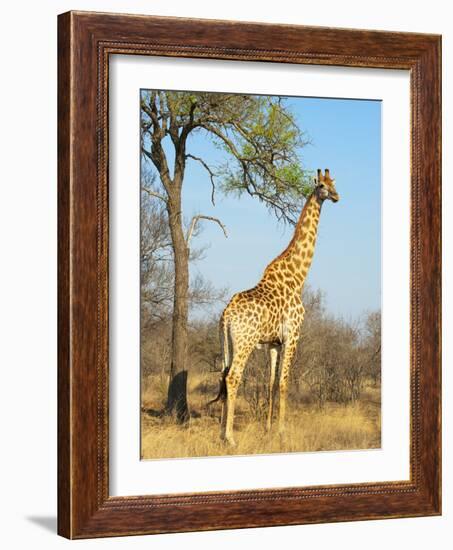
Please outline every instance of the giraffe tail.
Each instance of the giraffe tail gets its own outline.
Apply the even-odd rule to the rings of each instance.
[[[225,400],[227,395],[226,388],[226,377],[229,371],[231,355],[231,341],[230,328],[228,324],[223,318],[221,322],[220,333],[220,339],[222,358],[222,369],[220,379],[220,385],[218,395],[212,400],[208,402],[208,406],[221,400]]]

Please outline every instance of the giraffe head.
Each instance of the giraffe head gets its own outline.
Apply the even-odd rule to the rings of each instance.
[[[325,169],[324,176],[322,173],[321,169],[318,169],[317,174],[315,181],[316,186],[315,188],[315,192],[319,200],[324,201],[325,199],[329,199],[333,202],[337,202],[339,200],[339,196],[336,190],[335,185],[335,180],[330,177],[329,169]]]

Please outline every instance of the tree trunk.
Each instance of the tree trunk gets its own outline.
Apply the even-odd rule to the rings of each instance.
[[[170,377],[167,400],[167,412],[175,416],[176,420],[181,423],[186,422],[189,418],[189,411],[187,397],[187,372],[186,367],[187,347],[188,299],[189,277],[189,254],[182,226],[181,199],[180,195],[169,200],[167,208],[174,255],[174,268],[175,272],[174,283],[174,301],[172,323],[172,341]]]

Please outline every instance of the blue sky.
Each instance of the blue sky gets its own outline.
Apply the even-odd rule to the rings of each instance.
[[[314,258],[308,277],[308,284],[314,289],[320,289],[324,292],[328,311],[349,320],[357,319],[366,311],[379,309],[381,301],[381,103],[376,101],[292,97],[287,99],[287,104],[295,115],[299,125],[311,142],[299,151],[302,167],[311,170],[329,168],[341,199],[336,205],[327,200],[322,209]],[[264,205],[249,197],[226,197],[218,193],[215,207],[210,203],[211,184],[207,173],[199,163],[188,160],[183,191],[183,210],[186,220],[199,213],[217,217],[227,226],[228,236],[227,240],[218,226],[210,222],[203,222],[203,231],[192,244],[197,247],[208,246],[204,259],[191,266],[191,275],[200,272],[216,286],[229,288],[229,296],[238,291],[253,287],[259,280],[267,264],[284,249],[291,238],[293,229],[280,223],[269,213]],[[220,160],[223,153],[214,148],[203,132],[189,137],[187,151],[212,163]]]

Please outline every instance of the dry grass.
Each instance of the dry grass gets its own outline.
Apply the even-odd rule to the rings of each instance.
[[[285,436],[280,438],[275,427],[269,434],[265,430],[265,421],[251,414],[249,405],[242,399],[238,399],[235,421],[235,433],[236,447],[232,448],[227,446],[220,441],[220,407],[216,406],[209,412],[204,406],[208,399],[206,391],[211,390],[210,386],[196,378],[192,380],[189,389],[192,417],[186,426],[175,425],[171,418],[154,415],[152,411],[160,410],[164,401],[165,381],[156,377],[151,380],[144,381],[142,388],[143,406],[146,412],[142,412],[142,459],[260,454],[336,450],[369,449],[380,447],[380,389],[369,386],[363,394],[361,400],[351,404],[343,405],[328,402],[321,410],[316,404],[288,403],[288,416]],[[215,393],[214,384],[210,395]]]

